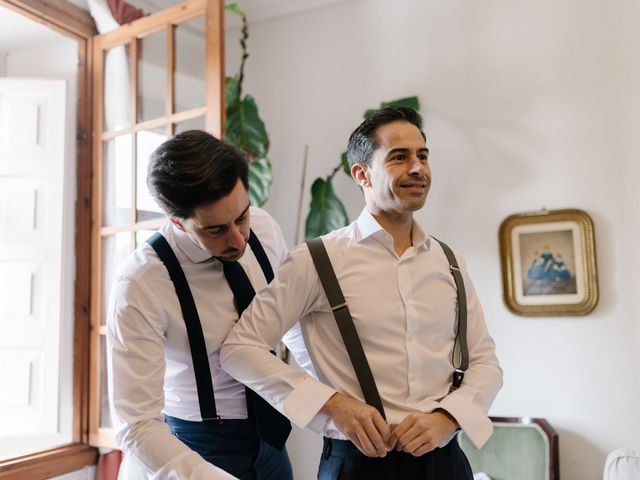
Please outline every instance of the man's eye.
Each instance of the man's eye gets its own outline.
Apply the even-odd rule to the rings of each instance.
[[[245,215],[237,219],[235,223],[237,224],[241,224],[245,222],[247,218],[247,216]]]

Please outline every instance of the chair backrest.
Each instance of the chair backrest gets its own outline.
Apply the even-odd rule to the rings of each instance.
[[[462,431],[459,435],[460,445],[468,458],[474,473],[484,472],[493,480],[559,480],[558,441],[557,433],[545,419],[526,417],[490,417],[494,425],[494,434],[481,449],[476,449]]]
[[[621,448],[613,451],[607,456],[603,476],[603,480],[636,480],[640,478],[640,450],[636,450]]]

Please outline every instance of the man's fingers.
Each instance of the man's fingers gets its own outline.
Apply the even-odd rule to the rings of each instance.
[[[353,442],[359,450],[364,454],[369,457],[377,457],[378,455],[376,449],[370,440],[366,432],[362,429],[358,429],[355,433],[355,435],[357,442]]]
[[[401,439],[412,426],[414,422],[411,416],[408,416],[398,425],[392,430],[389,436],[387,443],[388,448],[391,449],[395,447],[396,450],[399,451],[403,450],[404,445],[401,440]]]
[[[415,438],[406,444],[403,450],[407,453],[409,453],[415,456],[419,456],[434,449],[435,446],[431,437],[424,435],[422,435]]]
[[[337,428],[345,434],[363,454],[373,457],[385,456],[387,452],[386,442],[389,435],[389,427],[378,411],[373,407],[339,393],[336,393],[326,402],[321,411],[331,417]]]
[[[426,443],[425,443],[411,454],[417,457],[421,456],[433,450],[436,447],[428,442]]]
[[[354,433],[353,435],[349,435],[348,437],[350,441],[354,444],[359,451],[365,455],[369,456],[365,448],[364,448],[357,435]]]
[[[370,440],[377,452],[378,456],[384,457],[387,452],[387,440],[390,433],[390,429],[388,425],[376,409],[374,410],[370,422],[365,423],[365,430],[368,435]]]

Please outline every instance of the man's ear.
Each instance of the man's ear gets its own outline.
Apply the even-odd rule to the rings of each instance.
[[[168,216],[169,220],[180,230],[184,232],[186,232],[186,230],[182,222],[179,218],[171,216]]]
[[[370,187],[371,183],[369,176],[369,169],[368,165],[361,163],[355,163],[351,168],[351,173],[352,177],[361,188]]]

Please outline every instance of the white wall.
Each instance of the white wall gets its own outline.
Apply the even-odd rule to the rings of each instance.
[[[5,51],[0,51],[0,76],[6,76],[6,65],[8,53]]]
[[[636,133],[640,127],[639,3],[629,0],[560,0],[520,1],[359,0],[251,25],[245,91],[255,96],[270,135],[275,184],[267,207],[281,224],[288,240],[292,243],[304,145],[309,144],[310,155],[304,204],[307,212],[310,181],[330,172],[364,111],[382,101],[418,94],[426,122],[434,182],[426,208],[417,215],[427,230],[457,246],[464,253],[498,347],[506,382],[490,413],[497,415],[527,415],[547,418],[560,434],[561,478],[583,480],[601,478],[606,453],[619,446],[640,447],[640,326],[636,271],[640,265],[638,249],[640,199],[635,185],[640,179]],[[500,223],[507,215],[543,207],[585,209],[595,221],[601,301],[591,316],[576,318],[524,318],[509,313],[503,304],[497,234]],[[290,447],[299,479],[313,478],[319,454],[317,440],[306,436]],[[335,185],[353,219],[362,207],[361,195],[348,178],[340,173]],[[238,29],[227,31],[227,69],[233,74],[239,66]]]

